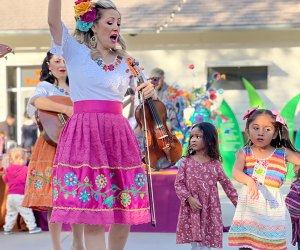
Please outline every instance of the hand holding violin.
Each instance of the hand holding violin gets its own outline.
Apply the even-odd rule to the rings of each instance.
[[[136,87],[136,91],[138,91],[142,90],[143,96],[143,98],[144,100],[150,98],[150,96],[153,100],[157,100],[157,94],[153,84],[152,85],[151,81],[147,81],[147,82],[142,83],[138,86]]]

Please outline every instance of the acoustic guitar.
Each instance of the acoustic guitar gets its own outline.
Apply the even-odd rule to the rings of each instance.
[[[7,56],[6,55],[10,53],[13,53],[14,55],[14,52],[10,46],[4,44],[0,44],[0,58],[5,57],[3,58],[7,59]]]
[[[57,146],[61,132],[68,119],[68,116],[62,113],[58,113],[56,112],[43,110],[39,109],[36,113],[36,118],[38,127],[46,142],[53,146]],[[55,102],[66,105],[70,106],[74,106],[70,98],[65,96],[48,96],[47,98]]]

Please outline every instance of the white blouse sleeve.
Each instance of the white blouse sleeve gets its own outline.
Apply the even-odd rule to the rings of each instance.
[[[62,38],[61,45],[56,44],[53,39],[53,37],[51,37],[51,46],[50,53],[54,54],[58,57],[59,57],[63,56],[65,60],[67,60],[71,57],[72,53],[76,54],[77,49],[80,44],[70,35],[68,30],[64,23],[62,21]]]
[[[51,85],[50,84],[46,82],[40,82],[36,87],[35,91],[28,101],[26,109],[27,113],[30,117],[32,117],[34,116],[37,109],[34,105],[34,101],[39,97],[45,97],[49,96],[49,90],[48,90],[50,86],[47,85]]]

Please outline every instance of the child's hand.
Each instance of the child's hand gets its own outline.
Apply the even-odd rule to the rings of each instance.
[[[256,200],[257,200],[259,196],[258,189],[255,182],[252,178],[248,178],[250,179],[247,181],[248,190],[248,194],[249,194],[251,199]]]
[[[195,212],[203,208],[202,207],[202,206],[198,200],[199,199],[193,198],[195,197],[190,196],[187,200],[193,212]]]

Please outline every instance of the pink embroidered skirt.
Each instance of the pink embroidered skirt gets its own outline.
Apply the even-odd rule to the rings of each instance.
[[[69,120],[62,132],[58,145],[54,162],[53,183],[53,209],[51,222],[71,223],[100,225],[109,224],[138,224],[150,222],[149,204],[145,172],[142,163],[140,150],[136,137],[127,120],[122,114],[122,103],[111,101],[80,101],[74,103],[74,114]]]

